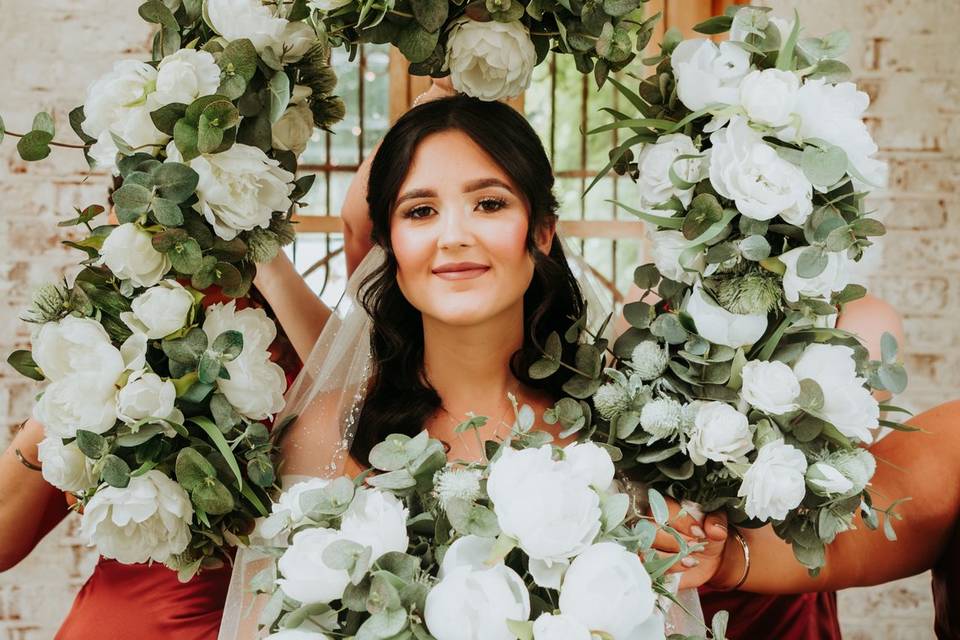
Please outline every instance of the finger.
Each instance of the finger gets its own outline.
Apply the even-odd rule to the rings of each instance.
[[[712,541],[722,542],[726,540],[729,534],[727,516],[725,512],[715,512],[708,514],[705,518],[703,528],[707,538]]]
[[[706,537],[703,527],[703,522],[684,510],[680,510],[676,515],[672,516],[668,523],[672,527],[687,537],[692,539],[701,540]]]
[[[668,552],[661,551],[657,549],[653,549],[647,552],[654,554],[657,559],[664,560],[672,558],[675,560],[671,566],[667,569],[667,573],[674,573],[683,572],[699,565],[699,561],[689,557],[678,560],[675,558],[676,554]]]
[[[658,529],[652,546],[657,550],[669,553],[678,553],[681,547],[679,541],[672,535],[662,529]]]

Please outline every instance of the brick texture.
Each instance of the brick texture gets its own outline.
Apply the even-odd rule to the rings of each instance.
[[[960,30],[960,3],[951,0],[765,0],[779,15],[788,16],[797,8],[810,34],[824,34],[843,25],[852,33],[850,62],[856,79],[871,96],[870,124],[884,156],[892,165],[888,190],[875,196],[873,204],[891,231],[860,270],[870,289],[894,305],[905,318],[907,337],[906,359],[912,382],[903,402],[918,411],[960,394],[960,340],[960,203],[960,63],[954,54],[956,33]],[[62,139],[72,139],[66,119],[69,109],[82,101],[87,84],[123,56],[146,56],[149,34],[133,7],[103,0],[47,0],[41,3],[0,0],[0,58],[7,62],[0,78],[0,113],[10,130],[25,131],[37,109],[53,110]],[[60,245],[66,233],[54,225],[75,207],[105,201],[107,175],[89,174],[78,153],[59,149],[45,162],[27,165],[16,158],[13,138],[0,143],[0,354],[26,345],[29,331],[18,319],[35,286],[61,277],[75,262],[77,253]],[[45,640],[51,638],[96,559],[74,539],[76,520],[63,523],[19,567],[0,575],[0,640]],[[931,638],[932,614],[927,576],[874,588],[849,590],[841,595],[841,611],[846,638],[880,640]],[[36,386],[3,365],[0,369],[0,446],[7,446],[9,428],[30,412]]]

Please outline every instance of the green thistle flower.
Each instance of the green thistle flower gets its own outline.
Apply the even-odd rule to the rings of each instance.
[[[69,292],[65,286],[62,287],[54,284],[46,284],[39,287],[34,293],[30,307],[24,320],[29,322],[40,323],[53,322],[59,320],[68,314],[71,308],[69,297]]]
[[[471,503],[481,496],[480,480],[481,476],[479,471],[467,469],[458,469],[447,468],[437,471],[434,477],[434,491],[437,496],[441,506],[445,510],[452,499],[461,499]]]
[[[640,417],[640,422],[642,429],[653,436],[655,440],[668,438],[678,433],[682,425],[683,419],[683,405],[671,398],[658,398],[644,405]]]
[[[250,257],[254,262],[261,263],[265,263],[271,261],[279,253],[281,246],[280,240],[276,233],[270,230],[257,227],[248,232],[246,239]]]
[[[271,221],[268,229],[276,235],[281,246],[286,246],[293,243],[296,237],[296,232],[293,223],[282,217],[275,217]]]
[[[622,385],[615,383],[608,383],[599,387],[593,396],[594,404],[598,412],[607,420],[612,420],[615,416],[627,411],[631,408],[632,403],[632,399],[629,392]]]
[[[656,342],[651,340],[645,340],[635,347],[631,355],[631,362],[633,368],[642,381],[651,381],[657,379],[666,369],[669,358],[669,353]]]
[[[752,270],[743,274],[719,280],[710,281],[709,288],[721,306],[732,313],[741,314],[765,314],[781,306],[782,287],[778,279],[772,274],[767,274],[758,270]]]

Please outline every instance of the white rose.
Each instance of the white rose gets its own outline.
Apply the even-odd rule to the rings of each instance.
[[[878,149],[863,120],[864,113],[869,105],[869,97],[865,92],[859,91],[854,83],[844,82],[835,85],[826,82],[824,77],[804,82],[798,93],[796,111],[800,119],[798,137],[802,140],[819,138],[839,147],[845,151],[849,160],[859,173],[874,185],[881,187],[885,185],[887,168],[885,163],[873,158]]]
[[[282,40],[283,33],[288,23],[285,19],[275,16],[271,7],[262,3],[258,0],[205,0],[203,4],[204,19],[214,31],[228,40],[250,39],[257,51],[262,53],[265,48],[275,48]]]
[[[819,385],[824,397],[824,404],[819,412],[845,436],[869,444],[873,439],[872,429],[878,427],[879,415],[879,405],[868,389],[864,387],[866,380],[857,376],[852,348],[843,345],[821,344],[811,344],[805,348],[793,368],[798,379],[812,379]]]
[[[761,447],[755,460],[745,474],[737,496],[746,497],[744,509],[747,515],[762,521],[783,520],[790,510],[799,506],[805,495],[805,474],[807,470],[807,461],[804,453],[779,439]]]
[[[221,71],[212,54],[206,51],[190,49],[181,49],[161,59],[157,69],[156,90],[150,97],[151,105],[155,108],[172,103],[190,104],[199,97],[215,94],[220,84]]]
[[[797,264],[804,248],[795,248],[779,256],[779,260],[786,266],[786,271],[783,276],[783,283],[785,298],[790,302],[797,302],[801,295],[808,298],[829,299],[833,292],[842,291],[850,282],[851,275],[850,270],[852,262],[847,256],[845,252],[826,252],[827,264],[820,274],[811,278],[805,278],[800,276],[797,271]]]
[[[202,328],[211,344],[223,333],[227,331],[236,331],[242,334],[243,342],[241,357],[256,355],[260,355],[268,349],[276,337],[276,326],[263,309],[250,307],[237,311],[235,301],[231,301],[225,304],[219,303],[207,307]]]
[[[142,370],[146,365],[146,357],[148,342],[146,335],[142,333],[134,332],[124,341],[120,348],[120,353],[122,357],[125,369],[132,372]]]
[[[662,136],[654,144],[644,144],[637,158],[639,177],[637,182],[640,194],[641,208],[648,208],[668,201],[675,195],[685,206],[689,206],[693,196],[693,187],[686,189],[678,189],[670,179],[671,166],[681,180],[692,183],[698,183],[706,174],[706,165],[701,158],[695,158],[676,160],[679,156],[690,155],[701,155],[689,137],[683,134],[677,133]]]
[[[74,492],[89,490],[97,485],[98,477],[93,471],[93,461],[87,458],[80,450],[75,441],[65,446],[59,437],[48,436],[38,444],[38,459],[41,464],[43,477],[47,482],[61,491]]]
[[[508,447],[490,467],[487,489],[495,514],[504,533],[518,540],[518,544],[531,558],[548,562],[564,561],[578,554],[591,544],[601,529],[601,513],[598,494],[589,485],[590,480],[575,474],[571,466],[551,459],[551,447],[546,445],[536,449],[515,450]]]
[[[299,21],[293,21],[286,24],[281,32],[279,42],[271,46],[278,59],[284,64],[290,64],[300,60],[318,40],[316,32],[310,24]]]
[[[330,640],[329,636],[317,631],[310,631],[299,629],[284,629],[266,637],[265,640]]]
[[[694,320],[699,335],[713,343],[736,348],[752,345],[763,335],[767,327],[767,317],[763,314],[734,314],[721,307],[712,300],[699,285],[695,285],[683,308]]]
[[[312,9],[328,13],[349,4],[354,0],[309,0],[308,4]]]
[[[325,528],[303,529],[294,535],[291,544],[284,552],[278,561],[278,567],[282,578],[277,579],[277,584],[284,594],[303,604],[327,603],[341,598],[345,589],[350,582],[349,574],[344,570],[330,568],[322,559],[324,550],[333,542],[345,539],[339,531]]]
[[[294,89],[290,104],[272,128],[272,146],[276,149],[292,151],[297,157],[303,153],[314,131],[314,123],[312,111],[307,100],[312,91],[308,86],[296,85]]]
[[[573,617],[562,614],[542,613],[533,623],[533,640],[591,640],[592,636],[589,629]]]
[[[739,92],[740,103],[750,120],[774,127],[780,127],[788,125],[794,111],[798,92],[800,87],[800,78],[796,73],[772,68],[753,71],[746,75],[740,85]]]
[[[591,486],[597,491],[602,493],[607,491],[612,483],[615,471],[613,462],[608,452],[593,442],[575,442],[564,447],[564,461],[570,472],[580,477],[582,481]]]
[[[793,370],[783,362],[777,361],[752,361],[746,363],[742,370],[742,384],[741,397],[755,408],[773,415],[781,415],[797,409],[796,400],[800,393],[800,384]]]
[[[58,321],[43,323],[32,342],[32,357],[47,378],[53,381],[60,380],[70,375],[79,374],[100,379],[112,385],[123,371],[124,367],[122,355],[113,345],[107,332],[99,322],[89,318],[80,318],[70,315]]]
[[[160,339],[183,328],[187,321],[189,314],[195,302],[194,296],[175,280],[166,279],[137,296],[131,303],[131,311],[120,313],[120,318],[134,333],[142,333],[149,339]]]
[[[536,58],[536,52],[525,27],[518,21],[504,23],[496,21],[479,22],[462,17],[450,27],[445,65],[450,69],[452,85],[459,92],[487,101],[491,101],[518,96],[529,87]]]
[[[672,230],[658,230],[650,232],[649,236],[652,243],[652,257],[655,265],[660,273],[669,279],[687,284],[692,284],[697,280],[698,272],[702,272],[706,267],[704,251],[700,250],[687,266],[696,270],[690,271],[685,270],[681,264],[680,257],[683,252],[692,246],[681,232]]]
[[[686,446],[688,455],[696,465],[704,465],[708,459],[719,463],[739,461],[754,448],[750,427],[746,416],[727,404],[719,401],[711,401],[699,405],[689,435],[689,439]]]
[[[394,494],[374,489],[359,488],[341,521],[341,532],[347,538],[372,549],[371,562],[375,562],[382,555],[389,552],[406,552],[409,542],[406,526],[409,511]]]
[[[190,525],[193,515],[193,509],[189,497],[181,486],[156,469],[132,478],[126,488],[103,486],[86,505],[82,516],[80,534],[91,545],[95,545],[102,556],[115,559],[124,564],[143,563],[148,561],[165,562],[172,556],[184,552],[191,539]]]
[[[750,54],[736,44],[722,41],[719,46],[710,40],[702,39],[690,39],[682,42],[675,48],[671,56],[671,64],[677,80],[677,93],[682,103],[693,112],[714,104],[732,105],[738,102],[737,90],[742,78],[749,72]]]
[[[57,380],[48,386],[34,408],[33,414],[36,419],[43,424],[47,433],[62,438],[75,438],[78,428],[96,433],[104,433],[114,426],[116,419],[116,389],[112,382],[107,382],[100,378],[83,373],[76,373]]]
[[[165,380],[153,372],[139,372],[131,375],[126,384],[122,387],[117,395],[117,417],[128,425],[146,418],[157,418],[182,424],[183,414],[175,407],[176,389],[172,380]],[[165,423],[160,423],[169,436],[175,435],[175,431]]]
[[[194,206],[214,228],[216,234],[227,241],[233,239],[243,230],[268,227],[274,211],[287,211],[292,203],[289,197],[293,189],[293,174],[281,168],[278,161],[270,158],[259,148],[243,144],[234,144],[229,150],[220,153],[199,155],[188,163],[199,175],[197,191],[198,201]],[[169,144],[167,150],[170,160],[180,162],[182,157],[174,144]]]
[[[90,152],[99,165],[115,171],[116,146],[110,134],[115,134],[132,147],[165,143],[170,137],[156,129],[149,115],[148,101],[155,88],[158,73],[151,65],[135,60],[123,60],[115,63],[111,71],[98,78],[89,86],[84,104],[84,120],[81,126],[85,133],[98,140]],[[159,147],[147,147],[138,150],[155,154]]]
[[[769,220],[779,215],[792,224],[801,226],[812,211],[812,185],[799,167],[780,157],[772,147],[764,141],[759,133],[751,128],[747,120],[738,116],[732,118],[729,125],[711,134],[710,181],[718,193],[724,197],[735,201],[737,209],[745,216],[758,220]]]
[[[100,250],[100,264],[107,266],[120,280],[128,280],[134,287],[151,287],[157,284],[170,269],[171,263],[167,256],[155,250],[151,242],[152,236],[132,222],[116,226],[105,240]]]
[[[252,420],[264,420],[270,418],[282,409],[284,405],[283,395],[286,389],[286,377],[282,368],[268,359],[268,354],[242,355],[224,365],[231,379],[218,378],[217,383],[218,389],[235,409],[240,414]]]
[[[450,567],[449,571],[427,594],[424,611],[424,620],[430,634],[437,640],[514,640],[515,636],[507,627],[507,620],[527,620],[530,614],[529,592],[523,581],[516,572],[501,563],[489,568],[477,570],[469,566]]]
[[[656,598],[652,588],[652,582],[638,555],[613,542],[602,542],[592,546],[574,559],[564,578],[559,598],[559,608],[562,613],[576,620],[594,632],[601,631],[607,633],[616,640],[648,637],[637,633],[654,613]]]

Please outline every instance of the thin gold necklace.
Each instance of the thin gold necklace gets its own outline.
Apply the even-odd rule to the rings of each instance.
[[[523,405],[519,394],[520,384],[519,379],[515,386],[513,393],[507,392],[508,399],[512,396],[513,400],[509,402],[507,407],[501,414],[497,421],[493,435],[494,439],[498,438],[501,426],[506,424],[505,419],[510,410],[514,408],[514,402],[519,406]],[[454,427],[454,428],[477,416],[469,411],[465,420],[458,420],[441,404],[440,408]],[[451,444],[445,440],[441,439],[447,454],[451,449]],[[463,432],[455,433],[462,445],[466,446],[463,440]],[[483,456],[483,451],[481,450],[479,455]]]

